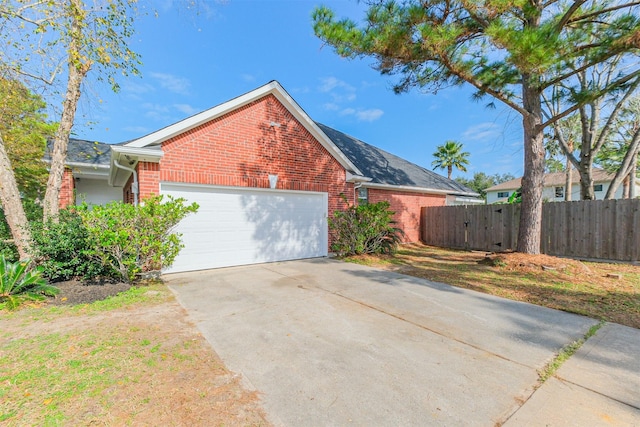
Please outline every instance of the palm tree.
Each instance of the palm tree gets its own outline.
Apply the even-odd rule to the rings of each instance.
[[[447,169],[448,175],[448,179],[451,179],[453,167],[461,171],[466,172],[467,170],[465,166],[469,164],[468,158],[470,153],[462,151],[462,143],[449,140],[444,144],[437,147],[437,151],[432,155],[437,159],[433,161],[432,164],[434,170],[438,168],[443,169]]]

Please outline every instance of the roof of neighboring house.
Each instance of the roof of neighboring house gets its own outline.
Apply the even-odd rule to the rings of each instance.
[[[94,141],[85,140],[74,138],[69,138],[68,150],[66,162],[69,165],[78,164],[100,166],[107,166],[110,164],[111,150],[111,145]],[[47,141],[47,148],[45,152],[44,160],[50,163],[53,146],[53,140]]]
[[[419,187],[445,191],[453,193],[475,193],[472,189],[458,183],[385,151],[320,123],[316,123],[320,128],[356,167],[367,177],[373,179],[369,182],[396,186]]]
[[[557,172],[545,174],[543,186],[546,187],[563,186],[566,182],[566,172]],[[521,187],[521,182],[522,178],[516,178],[493,186],[486,189],[487,192],[492,191],[515,190]],[[594,182],[608,182],[613,180],[614,175],[600,168],[592,168],[592,177]],[[575,169],[573,172],[573,181],[575,184],[579,184],[580,178],[578,173]]]

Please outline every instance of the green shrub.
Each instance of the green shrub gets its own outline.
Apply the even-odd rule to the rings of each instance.
[[[89,234],[85,227],[79,214],[72,210],[65,209],[59,212],[58,222],[49,221],[46,225],[40,221],[32,222],[32,235],[34,242],[34,252],[44,276],[53,282],[67,280],[77,277],[90,279],[96,277],[117,277],[116,273],[102,263],[96,258],[91,256],[91,243],[89,239]]]
[[[42,277],[40,270],[29,270],[30,261],[16,262],[15,263],[7,261],[4,256],[0,255],[0,303],[5,307],[9,309],[16,309],[23,301],[30,300],[40,300],[44,299],[45,295],[54,296],[60,291],[54,286],[49,285]]]
[[[171,266],[183,246],[179,235],[171,231],[186,215],[197,211],[198,204],[185,205],[185,200],[170,198],[163,204],[163,196],[155,196],[144,200],[138,207],[116,201],[103,206],[94,206],[90,211],[86,203],[77,209],[88,232],[90,243],[89,253],[104,265],[118,272],[122,279],[132,281],[138,273],[157,270]]]
[[[355,206],[349,206],[347,210],[335,212],[333,218],[328,219],[332,237],[331,249],[339,256],[344,256],[358,254],[394,253],[404,234],[402,230],[393,226],[394,222],[392,218],[395,212],[389,210],[390,206],[388,202],[384,201],[373,204],[366,204]]]

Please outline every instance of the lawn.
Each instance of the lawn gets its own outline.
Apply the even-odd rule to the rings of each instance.
[[[480,252],[442,249],[421,244],[401,245],[395,256],[350,256],[347,261],[355,262],[472,290],[579,314],[640,329],[640,266],[618,263],[614,264],[589,262],[539,255],[532,256],[514,253],[492,254]]]
[[[82,305],[28,307],[14,312],[0,311],[0,425],[12,426],[105,425],[213,425],[236,426],[268,425],[256,394],[243,388],[238,377],[227,370],[210,346],[198,332],[164,284],[156,284],[132,289],[105,300]]]

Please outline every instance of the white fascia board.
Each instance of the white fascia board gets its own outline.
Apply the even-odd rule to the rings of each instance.
[[[167,140],[190,130],[270,94],[274,95],[289,111],[329,152],[347,171],[352,171],[357,174],[362,175],[355,165],[345,156],[283,88],[277,81],[273,81],[252,91],[176,123],[118,147],[132,147],[141,148],[153,145],[158,145]]]
[[[110,171],[109,165],[93,165],[85,163],[70,162],[65,164],[66,167],[70,168],[75,176],[79,176],[96,178],[103,179],[108,179]]]
[[[376,189],[405,191],[409,192],[424,193],[434,194],[451,195],[467,196],[472,197],[479,197],[478,193],[436,189],[428,188],[397,185],[384,184],[378,183],[363,183],[363,187]]]
[[[369,182],[373,179],[372,178],[363,176],[361,175],[356,175],[352,173],[347,170],[346,173],[346,181],[349,182],[361,182],[359,183],[365,182]]]

